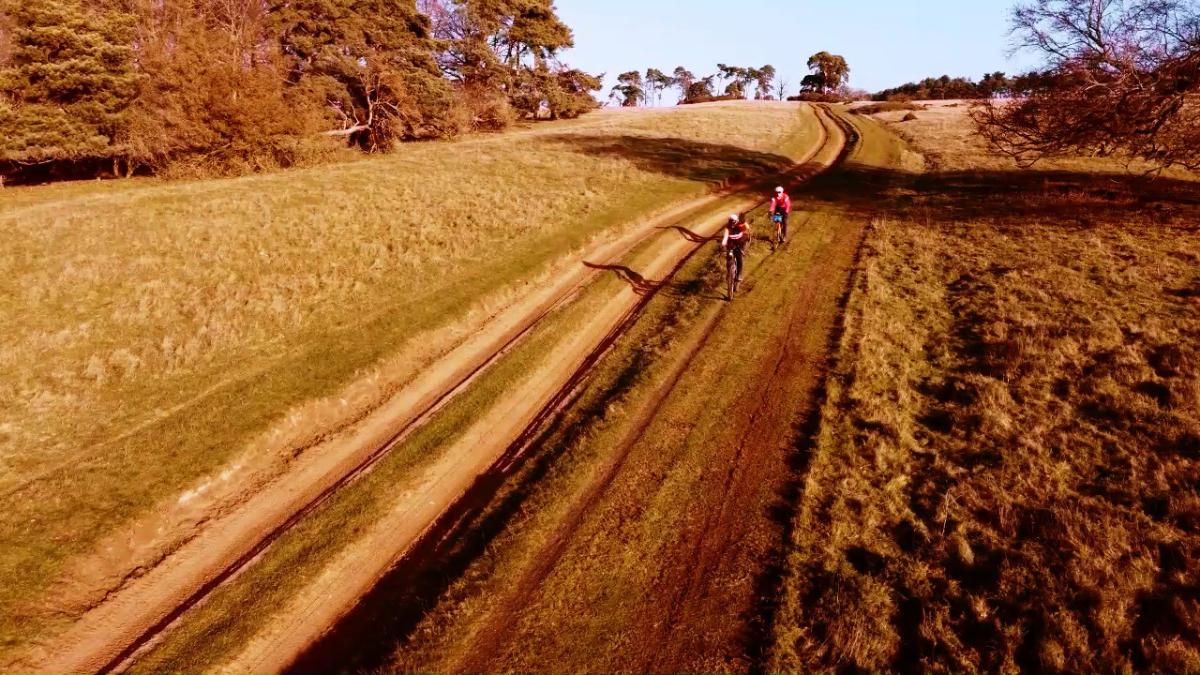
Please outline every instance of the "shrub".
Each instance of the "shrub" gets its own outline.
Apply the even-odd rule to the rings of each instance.
[[[680,101],[680,105],[714,102],[736,100],[743,100],[741,97],[728,94],[719,96],[711,95],[700,95],[692,98],[688,98]]]
[[[877,103],[859,107],[853,110],[854,113],[862,115],[872,115],[886,112],[909,111],[916,111],[925,110],[926,106],[905,102],[894,102],[889,102]]]
[[[788,97],[787,101],[796,101],[820,103],[841,103],[842,97],[836,93],[803,92],[795,96]]]
[[[471,129],[477,131],[499,131],[511,126],[519,117],[511,104],[507,95],[497,89],[472,85],[468,85],[460,88],[458,93],[464,109],[467,113]]]

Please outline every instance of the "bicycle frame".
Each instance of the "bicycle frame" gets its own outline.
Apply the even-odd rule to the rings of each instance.
[[[730,302],[733,298],[738,286],[737,276],[738,272],[736,255],[732,246],[726,250],[727,298]]]

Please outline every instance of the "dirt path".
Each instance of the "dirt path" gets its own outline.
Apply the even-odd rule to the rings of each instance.
[[[439,516],[467,494],[475,483],[493,469],[503,474],[522,450],[521,438],[561,403],[597,359],[651,297],[639,284],[630,284],[547,358],[512,395],[488,411],[432,466],[426,470],[416,489],[399,497],[391,511],[326,569],[319,579],[308,586],[261,631],[254,641],[222,669],[234,672],[283,670],[341,619],[436,523]],[[638,274],[639,278],[657,280],[652,286],[661,286],[693,251],[697,250],[712,232],[700,240],[684,235],[670,240]],[[827,143],[813,154],[821,157],[798,168],[797,175],[806,177],[833,164],[844,139],[822,114]],[[759,196],[734,199],[733,208],[739,210],[760,202]]]
[[[102,671],[117,667],[136,649],[167,628],[188,609],[256,557],[285,530],[371,466],[431,414],[542,320],[602,272],[581,262],[616,263],[641,242],[695,212],[731,198],[725,192],[683,204],[626,232],[622,237],[586,252],[566,273],[495,315],[482,330],[435,364],[356,427],[301,457],[290,471],[227,513],[212,514],[199,534],[152,569],[114,593],[31,660],[37,670],[56,672]],[[411,534],[414,539],[463,488],[459,480],[445,480],[448,475],[474,477],[490,462],[475,462],[451,453],[429,470],[420,498],[434,507],[405,513],[405,523],[417,523]],[[539,383],[551,392],[578,363],[578,357],[606,335],[636,303],[635,295],[622,298],[578,336]],[[646,272],[653,278],[668,272],[695,243],[682,238]],[[508,410],[487,435],[492,439],[496,429],[518,428],[530,410]],[[823,149],[819,146],[796,170],[801,176],[821,169],[812,160]],[[532,409],[546,398],[531,396],[522,399]],[[404,546],[387,548],[389,562],[403,551]]]
[[[510,630],[517,622],[522,612],[537,595],[544,581],[554,568],[586,517],[599,502],[624,466],[635,443],[641,438],[698,353],[704,346],[721,316],[721,312],[712,312],[693,333],[683,352],[676,357],[665,380],[635,415],[630,428],[622,439],[606,458],[595,481],[588,485],[560,521],[554,534],[528,565],[510,593],[499,599],[486,621],[477,634],[473,645],[453,670],[466,673],[486,672],[508,639]]]
[[[633,622],[616,633],[632,638],[614,644],[609,654],[557,654],[556,661],[512,660],[508,649],[531,638],[517,633],[523,613],[541,599],[542,588],[572,544],[595,555],[599,547],[580,540],[582,523],[596,510],[639,512],[629,499],[652,499],[665,470],[663,463],[650,470],[622,472],[630,456],[688,370],[704,357],[712,332],[726,316],[724,310],[707,315],[691,332],[687,344],[677,353],[662,383],[639,403],[622,440],[609,451],[591,483],[580,491],[548,537],[504,594],[494,599],[470,640],[454,649],[461,657],[448,669],[454,672],[494,672],[515,669],[591,669],[648,672],[747,670],[759,661],[764,627],[758,624],[774,591],[772,571],[785,525],[772,517],[771,509],[794,498],[805,458],[804,447],[816,416],[840,309],[866,226],[865,219],[849,220],[821,245],[812,265],[791,286],[770,347],[757,355],[752,389],[726,414],[731,426],[719,437],[733,442],[715,444],[695,485],[687,515],[665,550],[654,556],[654,589],[627,589],[626,609]],[[575,634],[581,648],[612,638]],[[609,489],[619,477],[625,481],[620,490]],[[623,555],[638,555],[625,548]]]
[[[613,661],[590,661],[581,654],[566,669],[590,667],[635,672],[688,672],[750,669],[758,657],[759,627],[752,625],[769,590],[761,587],[763,575],[753,573],[770,566],[781,535],[769,509],[795,488],[790,477],[801,471],[803,458],[795,446],[797,431],[807,428],[818,407],[821,384],[829,362],[829,341],[866,223],[855,223],[842,230],[793,293],[786,322],[772,350],[761,355],[755,389],[729,416],[737,443],[716,445],[688,508],[690,514],[666,551],[655,560],[655,593],[629,594],[628,614],[637,618],[621,632],[634,638],[621,645]],[[455,650],[464,655],[451,669],[455,672],[495,672],[510,669],[504,650],[517,641],[513,632],[525,608],[536,602],[544,584],[571,543],[587,549],[588,543],[574,542],[582,523],[594,509],[629,510],[624,495],[654,495],[655,486],[624,485],[617,496],[608,495],[609,489],[662,404],[703,349],[719,315],[704,322],[662,386],[633,420],[631,431],[565,515],[555,533],[529,563],[510,593],[498,599],[471,645]],[[657,481],[660,472],[633,473]],[[545,668],[563,668],[565,664],[543,663]]]
[[[665,603],[646,608],[645,623],[648,637],[636,669],[645,672],[676,672],[710,668],[715,664],[751,664],[758,658],[762,636],[753,634],[760,629],[743,621],[761,619],[755,605],[770,601],[774,589],[758,587],[770,578],[770,570],[754,579],[745,572],[772,564],[780,526],[770,518],[769,507],[781,501],[790,501],[799,487],[788,483],[803,472],[807,459],[805,430],[815,429],[825,377],[831,364],[836,328],[867,226],[866,218],[847,220],[791,292],[786,322],[771,350],[761,354],[755,392],[740,399],[743,404],[729,416],[738,443],[721,447],[712,457],[710,488],[699,493],[693,511],[701,516],[682,535],[666,560],[662,587],[673,591]],[[730,615],[744,619],[731,622]]]
[[[769,519],[768,507],[790,490],[788,477],[797,473],[804,458],[795,454],[796,430],[805,428],[817,412],[821,384],[829,362],[829,340],[866,223],[846,226],[794,292],[786,328],[772,351],[761,356],[757,388],[729,418],[739,443],[721,446],[711,455],[710,474],[701,479],[709,488],[697,493],[692,510],[698,515],[676,541],[664,561],[660,585],[669,592],[663,602],[645,607],[641,613],[647,636],[634,660],[636,670],[647,672],[677,672],[753,662],[756,638],[746,635],[745,619],[754,616],[756,585],[747,571],[761,568],[771,558],[778,526]]]

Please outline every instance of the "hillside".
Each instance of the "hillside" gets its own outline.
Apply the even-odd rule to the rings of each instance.
[[[359,162],[221,181],[81,183],[0,191],[6,233],[0,313],[15,329],[0,342],[4,367],[0,533],[17,545],[0,548],[0,665],[53,672],[802,672],[818,670],[1193,671],[1200,667],[1200,497],[1200,255],[1196,176],[1180,169],[1146,175],[1147,163],[1068,155],[1024,168],[986,146],[956,101],[874,108],[736,101],[663,110],[613,110],[500,135],[415,145]],[[720,228],[730,212],[745,213],[753,235],[741,289],[728,298]],[[764,198],[779,183],[795,203],[789,242],[773,243]]]
[[[9,544],[0,555],[0,628],[7,653],[40,636],[40,626],[60,626],[123,583],[130,571],[153,562],[185,541],[193,524],[279,474],[304,451],[372,410],[534,285],[554,275],[569,255],[623,235],[652,215],[680,208],[730,182],[779,171],[817,142],[819,129],[812,112],[771,104],[751,106],[720,105],[675,112],[615,112],[505,135],[403,147],[389,156],[345,164],[230,180],[61,184],[1,192],[0,227],[6,233],[0,313],[9,330],[0,345],[6,377],[0,396],[5,423],[0,441],[0,531]]]

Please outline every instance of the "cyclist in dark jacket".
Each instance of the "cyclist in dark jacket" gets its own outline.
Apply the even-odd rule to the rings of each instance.
[[[749,226],[739,214],[731,214],[723,230],[722,250],[732,250],[737,266],[737,281],[741,281],[742,277],[744,258],[744,250],[750,239]]]

